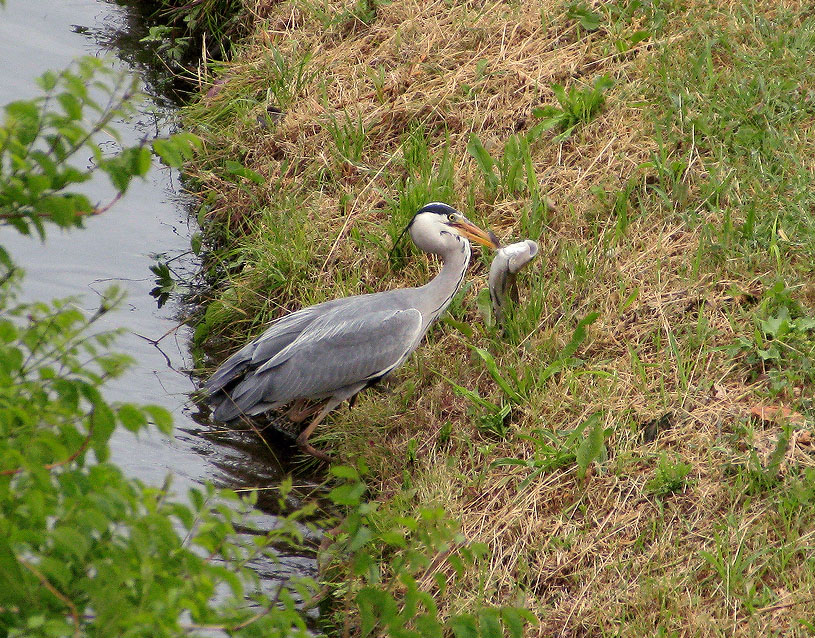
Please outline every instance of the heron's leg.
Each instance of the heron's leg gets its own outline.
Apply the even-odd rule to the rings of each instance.
[[[302,399],[298,399],[295,403],[286,413],[286,417],[293,423],[300,423],[315,413],[322,407],[323,403],[318,403],[308,406],[306,404],[306,400]]]
[[[296,441],[299,448],[304,452],[328,463],[332,461],[331,457],[324,453],[316,449],[308,443],[308,438],[328,413],[337,407],[345,398],[340,398],[332,397],[323,405],[322,409],[312,421],[306,429],[301,432]]]

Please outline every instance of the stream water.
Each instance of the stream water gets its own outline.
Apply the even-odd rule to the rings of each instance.
[[[135,436],[121,429],[112,439],[112,458],[128,475],[153,485],[161,485],[169,473],[173,476],[173,490],[182,495],[189,487],[211,481],[220,486],[265,488],[258,503],[268,511],[261,524],[274,526],[273,505],[277,500],[274,488],[284,474],[272,451],[258,444],[256,439],[229,432],[215,438],[208,427],[196,423],[196,410],[188,395],[196,386],[185,371],[192,365],[188,347],[190,331],[178,323],[185,309],[176,298],[159,309],[150,294],[155,278],[149,269],[157,254],[172,261],[174,270],[191,274],[197,266],[188,252],[193,229],[177,173],[156,164],[145,181],[135,181],[124,198],[104,215],[87,220],[86,229],[62,233],[53,228],[44,244],[38,238],[21,236],[8,227],[0,227],[0,242],[25,272],[22,301],[45,300],[74,296],[89,313],[96,309],[99,293],[113,283],[128,291],[125,306],[105,316],[108,328],[125,327],[127,332],[117,343],[116,350],[128,353],[138,362],[126,375],[105,387],[108,400],[160,404],[172,412],[176,423],[173,438],[151,431]],[[124,145],[171,130],[173,105],[156,87],[157,70],[141,62],[143,47],[137,42],[145,30],[136,9],[98,0],[8,0],[0,12],[0,104],[37,95],[35,78],[47,69],[62,70],[80,55],[110,56],[113,66],[141,76],[152,98],[136,120],[119,125]],[[277,579],[292,573],[312,573],[315,565],[307,558],[283,555],[280,561],[254,565],[264,578]],[[82,186],[92,202],[110,202],[112,190],[105,175]]]

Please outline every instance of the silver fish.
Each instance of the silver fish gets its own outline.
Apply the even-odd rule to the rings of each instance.
[[[515,284],[516,274],[537,256],[539,249],[538,244],[530,238],[520,242],[514,243],[499,249],[492,262],[488,279],[490,296],[493,311],[497,324],[503,324],[507,296],[517,303],[518,294]]]

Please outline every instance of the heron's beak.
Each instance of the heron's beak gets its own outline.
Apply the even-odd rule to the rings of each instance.
[[[493,232],[483,230],[465,218],[460,219],[449,224],[457,229],[461,235],[484,246],[494,249],[498,249],[501,245]]]

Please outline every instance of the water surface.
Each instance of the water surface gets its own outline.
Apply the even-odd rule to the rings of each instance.
[[[112,458],[129,476],[160,486],[170,473],[177,493],[209,480],[228,487],[266,487],[272,497],[283,472],[275,460],[275,452],[258,443],[256,437],[226,433],[216,437],[194,420],[197,410],[188,395],[196,386],[187,372],[192,364],[188,349],[191,331],[178,320],[187,311],[177,298],[159,310],[149,292],[156,286],[150,268],[158,254],[181,273],[194,273],[197,264],[188,251],[194,227],[188,216],[189,203],[183,195],[177,172],[162,167],[156,162],[145,181],[134,181],[125,196],[106,214],[88,219],[84,230],[61,231],[53,226],[45,243],[34,237],[24,237],[8,227],[0,227],[0,242],[25,271],[22,300],[31,301],[75,296],[79,306],[92,313],[98,305],[99,294],[113,283],[128,291],[125,305],[102,319],[108,328],[125,327],[127,332],[117,343],[117,350],[130,354],[138,362],[128,373],[105,386],[108,400],[159,404],[171,411],[175,421],[174,437],[166,437],[154,430],[135,436],[119,428],[111,441]],[[95,0],[8,0],[0,12],[0,104],[38,95],[35,78],[47,70],[62,70],[78,55],[111,56],[113,65],[151,80],[157,70],[139,66],[139,31],[143,27],[133,9]],[[119,127],[124,144],[133,144],[142,138],[171,132],[172,102],[148,84],[152,96],[136,120]],[[114,192],[102,174],[81,188],[94,202],[107,203]],[[297,570],[311,570],[311,564],[291,556]],[[268,564],[258,568],[269,576],[279,573],[279,569]],[[124,42],[137,48],[107,50]],[[113,140],[103,146],[114,150]]]

